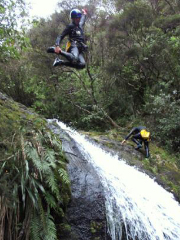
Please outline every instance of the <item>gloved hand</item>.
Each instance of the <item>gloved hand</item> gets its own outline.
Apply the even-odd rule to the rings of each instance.
[[[83,14],[86,15],[87,15],[87,9],[82,9]]]
[[[58,46],[55,47],[55,52],[56,54],[60,54],[62,50],[60,50],[62,49]]]
[[[81,43],[81,44],[83,51],[87,51],[88,50],[88,46],[82,42]]]
[[[122,144],[124,144],[126,142],[125,138],[121,143]]]

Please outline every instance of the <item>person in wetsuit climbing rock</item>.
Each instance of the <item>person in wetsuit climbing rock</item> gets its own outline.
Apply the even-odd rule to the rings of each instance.
[[[53,65],[54,67],[63,65],[76,68],[79,69],[83,69],[85,66],[85,60],[83,54],[83,52],[88,48],[85,44],[84,33],[83,28],[85,23],[87,12],[84,8],[81,13],[79,9],[74,9],[70,12],[70,16],[72,20],[72,23],[68,25],[67,26],[62,33],[58,36],[56,40],[55,47],[51,47],[47,49],[48,54],[49,53],[54,53],[59,54],[65,57],[68,61],[61,60],[60,58],[56,58]],[[69,40],[66,46],[66,51],[63,51],[60,47],[60,45],[65,36],[69,35]]]
[[[134,127],[130,132],[125,138],[122,142],[123,145],[127,140],[128,140],[131,135],[132,137],[132,141],[136,143],[137,145],[137,147],[135,149],[137,150],[141,148],[142,148],[142,143],[144,143],[144,146],[146,154],[146,158],[148,158],[150,156],[149,151],[150,131],[149,133],[146,129],[146,127],[142,126],[137,126],[139,127]]]

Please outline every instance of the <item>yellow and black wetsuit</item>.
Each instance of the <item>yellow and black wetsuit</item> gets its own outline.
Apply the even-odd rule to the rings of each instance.
[[[137,126],[139,127],[134,127],[130,132],[125,138],[125,140],[128,140],[131,135],[132,137],[132,141],[136,143],[137,145],[136,149],[138,149],[142,147],[142,143],[144,142],[144,146],[146,154],[146,158],[148,158],[150,156],[149,151],[149,139],[145,139],[141,136],[141,132],[142,130],[146,130],[146,127],[144,126]]]

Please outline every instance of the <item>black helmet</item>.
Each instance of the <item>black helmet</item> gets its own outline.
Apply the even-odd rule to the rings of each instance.
[[[80,10],[76,9],[73,9],[70,13],[71,20],[72,19],[77,18],[81,18],[82,14]]]

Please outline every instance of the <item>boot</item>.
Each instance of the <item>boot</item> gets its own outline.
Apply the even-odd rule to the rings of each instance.
[[[50,47],[47,49],[47,53],[55,53],[55,47]]]
[[[135,149],[136,150],[140,149],[141,147],[142,149],[142,145],[139,143]]]
[[[64,61],[58,58],[56,58],[53,64],[54,67],[62,65],[62,64]]]

